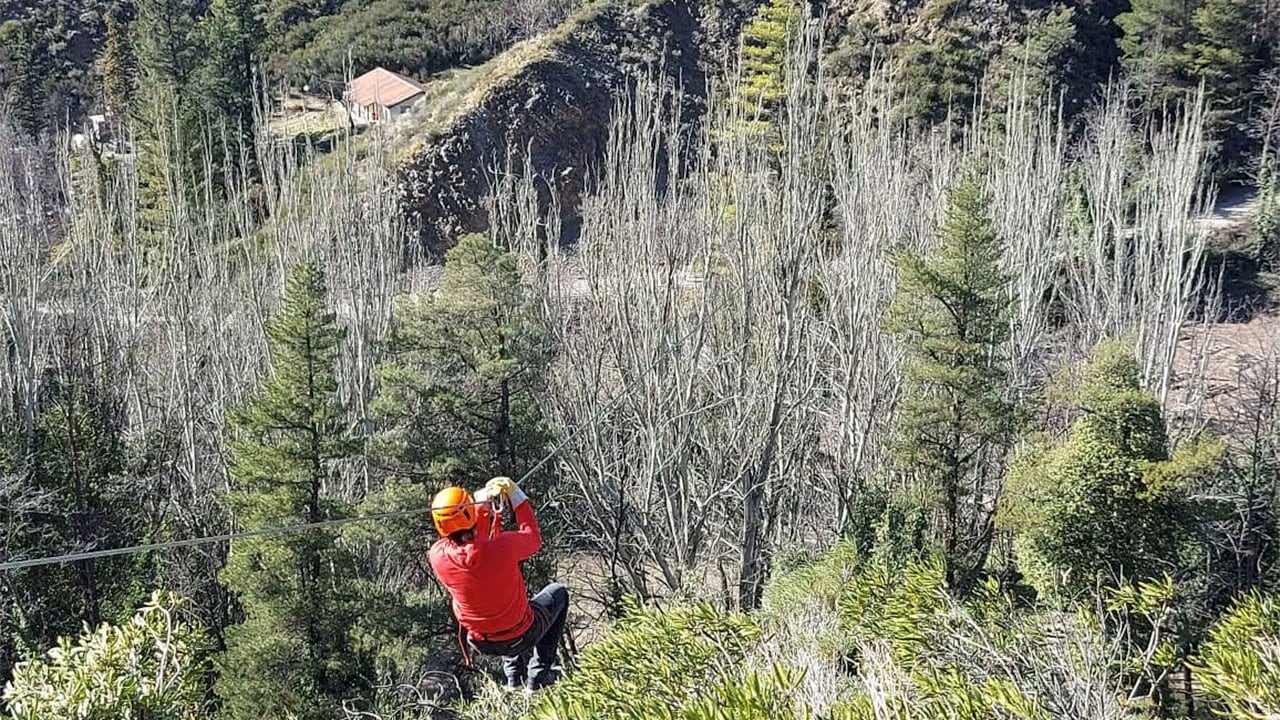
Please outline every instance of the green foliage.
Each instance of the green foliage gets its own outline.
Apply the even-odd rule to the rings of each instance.
[[[803,679],[801,673],[776,664],[769,675],[763,677],[755,672],[749,672],[742,677],[722,681],[707,694],[694,699],[677,714],[669,716],[663,715],[657,716],[683,720],[799,720],[803,717],[797,713],[792,695]]]
[[[1140,387],[1138,363],[1129,350],[1119,344],[1104,344],[1096,350],[1086,369],[1079,395],[1083,414],[1064,439],[1033,439],[1011,461],[1005,492],[1001,499],[999,525],[1013,532],[1019,567],[1038,591],[1061,598],[1074,596],[1092,588],[1099,577],[1150,578],[1177,566],[1179,547],[1192,531],[1194,515],[1185,494],[1215,472],[1223,453],[1222,444],[1206,436],[1184,445],[1171,459],[1168,455],[1168,437],[1158,400]]]
[[[766,642],[779,647],[784,662],[791,651],[806,659],[827,656],[827,648],[798,643],[795,628],[772,622],[770,617],[784,609],[804,619],[828,613],[833,587],[840,628],[837,639],[842,643],[843,675],[853,670],[865,681],[847,690],[828,716],[834,719],[867,720],[883,717],[922,718],[1022,718],[1029,720],[1058,717],[1040,696],[1041,688],[1034,679],[1038,672],[1062,672],[1036,666],[1035,655],[1056,641],[1071,622],[1065,618],[1044,619],[1029,609],[1020,609],[993,579],[977,585],[964,602],[956,602],[947,591],[944,569],[939,563],[892,564],[879,559],[865,562],[843,545],[830,556],[775,578],[765,595],[781,605],[775,613],[766,606],[764,628],[781,628]],[[812,600],[793,590],[809,579],[818,584],[818,591]],[[1052,635],[1043,631],[1049,621],[1056,627]]]
[[[1209,697],[1219,705],[1219,714],[1234,720],[1266,720],[1280,716],[1280,603],[1275,596],[1254,593],[1241,598],[1229,612],[1214,626],[1195,663],[1200,686]]]
[[[1101,602],[1109,616],[1103,626],[1115,629],[1111,632],[1121,641],[1124,652],[1122,671],[1133,680],[1136,687],[1131,696],[1148,698],[1161,692],[1166,676],[1184,663],[1184,655],[1175,643],[1171,633],[1178,600],[1172,578],[1167,575],[1160,578],[1137,582],[1123,581],[1115,588],[1103,590]]]
[[[82,548],[127,546],[144,541],[153,528],[164,493],[146,480],[152,469],[146,456],[136,458],[124,441],[121,397],[115,392],[110,371],[74,354],[64,358],[65,366],[45,377],[45,399],[27,431],[16,417],[0,429],[0,471],[10,487],[0,489],[0,507],[5,508],[5,530],[0,546],[8,557],[39,556]],[[94,625],[123,618],[143,600],[141,587],[150,587],[151,569],[147,557],[107,558],[48,567],[17,570],[7,573],[4,593],[0,593],[0,673],[7,673],[16,651],[48,647],[61,636],[75,633],[83,620]],[[69,343],[83,342],[83,336],[72,332]]]
[[[361,597],[358,603],[360,610],[350,631],[353,649],[373,660],[377,677],[412,682],[418,679],[416,673],[433,654],[456,649],[455,621],[446,595],[436,582],[422,586],[411,573],[397,572],[395,581],[390,582],[373,570],[358,573],[355,585]],[[419,515],[404,518],[346,525],[341,530],[342,541],[349,547],[367,549],[357,562],[359,569],[389,567],[404,569],[425,566],[425,549],[431,539]],[[380,489],[368,494],[358,507],[359,516],[429,507],[434,490],[428,486],[398,477],[390,477]]]
[[[1190,20],[1197,38],[1186,47],[1187,58],[1194,80],[1204,84],[1210,108],[1210,127],[1218,132],[1226,157],[1238,162],[1255,149],[1247,127],[1253,110],[1263,102],[1262,84],[1259,79],[1267,65],[1270,48],[1266,47],[1260,28],[1265,26],[1262,3],[1252,0],[1203,0]]]
[[[1132,0],[1129,11],[1117,16],[1115,23],[1124,32],[1118,41],[1123,54],[1122,64],[1135,86],[1155,108],[1173,99],[1190,84],[1185,47],[1192,38],[1191,9],[1195,6],[1185,0]]]
[[[302,84],[320,82],[313,91],[322,94],[327,90],[339,96],[349,68],[357,75],[378,66],[420,78],[450,67],[475,64],[490,58],[504,47],[508,36],[505,25],[509,7],[499,0],[361,0],[345,3],[315,3],[305,12],[296,10],[301,3],[291,1],[274,3],[279,14],[271,24],[280,42],[270,61],[276,74]],[[285,18],[310,18],[292,24]]]
[[[899,437],[894,451],[898,471],[912,480],[928,510],[938,515],[941,536],[938,541],[946,566],[947,582],[959,594],[973,584],[987,557],[989,520],[979,508],[1011,425],[1012,409],[1003,396],[1005,377],[1003,354],[1008,335],[1009,277],[1001,268],[1003,243],[995,231],[983,192],[971,179],[960,184],[951,192],[940,244],[929,257],[902,252],[897,259],[899,283],[886,319],[886,328],[898,338],[907,354],[904,395],[899,411]]]
[[[673,608],[661,613],[632,605],[603,640],[582,651],[575,672],[534,703],[531,716],[539,720],[632,719],[636,720],[675,719],[699,720],[734,716],[721,714],[727,707],[749,713],[744,717],[769,717],[758,713],[779,707],[775,693],[789,684],[787,672],[772,682],[749,680],[744,685],[739,670],[747,653],[761,634],[755,623],[741,614],[726,614],[706,605]]]
[[[195,28],[198,24],[202,8],[198,0],[135,0],[135,19],[132,29],[140,71],[146,83],[163,85],[178,89],[183,88],[200,63],[201,48],[196,42]]]
[[[1123,34],[1119,41],[1123,54],[1122,63],[1150,108],[1159,110],[1171,101],[1187,95],[1203,83],[1210,109],[1209,128],[1221,143],[1224,160],[1235,165],[1256,148],[1246,129],[1251,112],[1262,100],[1262,84],[1256,80],[1271,60],[1272,49],[1266,39],[1263,4],[1255,0],[1133,0],[1130,10],[1115,19]]]
[[[12,720],[196,720],[205,716],[206,643],[202,633],[181,619],[183,603],[172,594],[158,592],[128,621],[117,626],[104,624],[92,632],[87,628],[75,642],[65,637],[44,657],[19,664],[3,695]]]
[[[212,0],[206,13],[193,32],[204,55],[184,95],[194,100],[204,119],[215,127],[222,123],[221,132],[214,133],[213,160],[220,164],[224,155],[237,156],[241,145],[224,146],[221,139],[225,133],[246,146],[252,142],[255,99],[254,58],[262,32],[256,17],[253,0]]]
[[[138,160],[140,204],[144,230],[152,234],[164,232],[172,221],[170,209],[182,203],[197,207],[222,197],[228,181],[234,182],[240,172],[252,175],[253,167],[240,167],[251,145],[255,103],[255,55],[262,39],[253,0],[137,0],[133,39],[137,54],[139,85],[132,108]]]
[[[32,135],[36,135],[45,127],[44,104],[48,68],[46,56],[42,53],[32,23],[16,20],[11,20],[0,25],[0,58],[8,67],[9,78],[3,99],[18,127]]]
[[[763,618],[784,616],[798,606],[809,603],[816,604],[824,610],[834,611],[850,577],[863,566],[863,557],[856,545],[848,541],[842,541],[819,557],[787,569],[775,565],[775,574],[764,590],[760,613]]]
[[[1058,90],[1067,90],[1064,101],[1069,103],[1069,110],[1077,110],[1078,98],[1088,95],[1093,90],[1087,86],[1088,78],[1083,78],[1076,60],[1082,50],[1078,37],[1075,7],[1062,7],[1036,18],[1028,26],[1024,36],[1015,48],[994,60],[992,69],[997,91],[1003,95],[1009,91],[1009,85],[1016,76],[1025,80],[1027,95],[1032,98],[1048,97]]]
[[[117,11],[107,14],[105,42],[99,63],[102,77],[103,95],[106,108],[120,118],[128,117],[134,104],[138,73],[137,58],[128,24]]]
[[[379,387],[374,412],[385,431],[379,437],[379,455],[404,474],[429,480],[433,486],[452,484],[467,486],[496,475],[520,476],[542,458],[549,436],[537,404],[537,394],[543,386],[549,356],[548,339],[525,292],[514,257],[496,248],[482,235],[465,235],[447,255],[444,279],[436,293],[402,302],[396,312],[396,334],[387,360],[378,368]]]
[[[884,643],[897,661],[910,667],[926,645],[933,629],[933,623],[949,602],[945,588],[945,570],[938,563],[914,563],[902,568],[881,562],[870,565],[852,582],[847,585],[838,602],[839,614],[849,639]]]
[[[372,413],[379,429],[372,452],[395,476],[362,503],[362,513],[424,508],[439,487],[451,484],[474,488],[496,474],[520,478],[542,458],[550,436],[537,404],[549,360],[547,338],[525,293],[515,257],[494,247],[484,236],[465,236],[446,254],[444,276],[436,292],[419,298],[406,298],[396,307],[394,336],[384,360],[376,370],[377,389]],[[387,606],[384,622],[362,622],[360,631],[387,671],[397,667],[415,671],[424,654],[444,642],[453,643],[447,599],[433,586],[428,592],[409,588]],[[350,528],[345,535],[353,542],[376,547],[386,561],[406,568],[421,563],[425,538],[420,517],[401,522]],[[542,552],[526,566],[528,583],[535,586],[549,576],[551,557]],[[548,485],[545,476],[537,475],[524,482],[536,501]],[[544,535],[553,537],[554,524],[543,521]]]
[[[246,619],[227,631],[225,653],[218,658],[218,689],[228,718],[286,717],[327,719],[339,710],[341,700],[358,694],[365,685],[365,658],[353,649],[350,633],[362,603],[354,579],[350,553],[329,529],[245,538],[234,542],[220,580],[239,597]],[[224,500],[241,527],[250,530],[351,517],[352,507],[329,490],[335,463],[356,455],[360,447],[347,433],[345,411],[337,395],[336,364],[345,333],[326,306],[327,290],[322,272],[308,264],[291,269],[281,310],[267,327],[272,359],[271,374],[257,394],[229,416],[230,475],[232,488]]]
[[[785,99],[785,74],[788,50],[800,20],[800,12],[794,0],[771,0],[761,5],[742,33],[740,80],[738,98],[747,105],[742,111],[747,118],[759,118],[766,122],[772,118],[777,108]]]
[[[951,11],[958,3],[953,0],[930,0],[921,11],[922,17],[930,18],[928,37],[905,41],[893,47],[892,51],[900,69],[900,80],[903,86],[912,89],[906,104],[908,117],[929,124],[941,122],[952,112],[964,117],[973,108],[990,55],[983,42],[981,22],[967,15]]]

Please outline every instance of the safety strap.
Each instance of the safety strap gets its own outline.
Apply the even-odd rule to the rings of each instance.
[[[460,622],[457,622],[458,628],[458,640],[462,656],[464,667],[472,667],[472,658],[467,639],[467,631]]]
[[[501,532],[501,528],[505,503],[503,495],[499,495],[491,501],[491,511],[493,515],[489,527],[489,538],[492,539]]]

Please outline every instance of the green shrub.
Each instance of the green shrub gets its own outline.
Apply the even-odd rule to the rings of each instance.
[[[762,600],[761,619],[768,619],[784,616],[800,605],[815,604],[825,609],[835,610],[839,599],[847,583],[859,574],[863,563],[860,552],[854,543],[846,541],[838,544],[821,556],[801,562],[774,576],[766,586]]]
[[[945,588],[945,572],[940,562],[913,563],[903,568],[878,562],[868,566],[860,576],[847,584],[838,605],[843,625],[852,642],[882,641],[888,644],[896,661],[905,666],[911,666],[928,641],[933,626],[950,604]]]
[[[734,689],[743,682],[739,668],[761,633],[756,623],[742,614],[724,613],[708,605],[674,608],[661,613],[632,606],[606,637],[582,652],[576,672],[535,703],[531,716],[544,720],[692,718],[715,718],[715,702],[741,702],[754,709],[775,701],[773,681],[758,684],[755,690]]]
[[[1220,713],[1235,720],[1272,720],[1280,715],[1280,600],[1275,596],[1253,594],[1241,599],[1213,628],[1196,664],[1201,687],[1207,695],[1222,706]]]
[[[1082,414],[1065,438],[1039,438],[1026,444],[1010,463],[1005,492],[1001,498],[997,524],[1012,532],[1020,570],[1038,591],[1051,597],[1068,600],[1092,592],[1099,577],[1152,578],[1178,560],[1178,553],[1193,531],[1199,506],[1189,501],[1189,492],[1217,471],[1223,451],[1222,443],[1208,436],[1186,443],[1170,458],[1168,434],[1158,398],[1141,387],[1139,364],[1129,347],[1110,343],[1097,347],[1076,394]]]
[[[177,618],[182,603],[175,595],[158,593],[127,623],[117,626],[106,624],[93,631],[86,630],[76,642],[64,637],[46,657],[18,664],[3,696],[13,720],[193,720],[204,717],[204,695],[207,666],[203,656],[204,644],[203,634]]]

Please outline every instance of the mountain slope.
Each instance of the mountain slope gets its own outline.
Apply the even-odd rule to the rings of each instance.
[[[399,201],[427,250],[438,256],[457,234],[485,230],[488,218],[483,203],[494,170],[505,165],[508,147],[525,149],[514,161],[519,166],[527,158],[533,169],[551,184],[570,224],[591,172],[604,152],[613,105],[632,90],[638,77],[650,72],[662,73],[679,83],[689,98],[686,121],[699,116],[708,85],[708,67],[721,65],[735,42],[746,12],[731,5],[715,6],[690,0],[660,0],[635,6],[622,3],[600,4],[580,13],[551,34],[517,46],[468,77],[467,82],[477,83],[442,116],[431,114],[399,169]],[[436,91],[457,96],[458,88]]]

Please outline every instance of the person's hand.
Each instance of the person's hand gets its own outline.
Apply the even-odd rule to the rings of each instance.
[[[508,499],[512,508],[517,507],[527,500],[527,496],[510,477],[499,476],[491,479],[485,488],[494,493],[500,494]]]
[[[480,489],[474,493],[473,497],[475,502],[480,503],[485,503],[489,502],[499,495],[499,491],[487,485],[485,487]]]
[[[499,476],[490,480],[486,487],[486,489],[499,493],[505,497],[510,498],[514,492],[519,489],[509,477]]]

